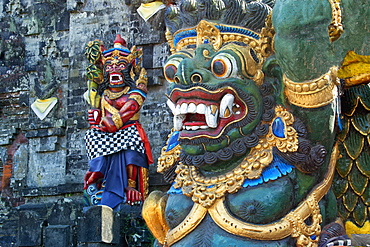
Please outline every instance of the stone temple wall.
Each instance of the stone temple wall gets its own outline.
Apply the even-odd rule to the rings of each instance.
[[[146,22],[135,12],[141,2],[133,0],[0,0],[0,174],[0,246],[47,246],[48,240],[45,236],[52,233],[54,228],[47,228],[53,216],[52,210],[64,200],[68,202],[82,200],[83,177],[88,167],[83,138],[88,127],[87,118],[88,105],[84,101],[82,96],[86,89],[85,69],[88,61],[84,58],[84,47],[88,41],[96,39],[102,40],[107,47],[112,47],[116,34],[120,34],[127,42],[129,47],[136,45],[144,49],[143,65],[147,70],[149,78],[149,95],[141,111],[141,121],[151,143],[154,159],[158,157],[172,124],[172,117],[165,104],[166,83],[163,77],[161,68],[169,53],[169,49],[165,42],[164,31],[163,12],[159,12]],[[31,108],[36,99],[56,97],[58,102],[42,121]],[[161,175],[156,173],[155,163],[150,169],[150,185],[151,190],[167,186]],[[56,225],[69,225],[68,221],[63,223],[54,220]],[[71,233],[71,243],[76,243]],[[66,229],[59,227],[60,232]]]

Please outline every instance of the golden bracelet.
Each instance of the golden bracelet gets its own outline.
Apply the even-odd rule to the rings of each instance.
[[[132,188],[136,188],[136,181],[132,180],[133,179],[128,179],[128,186]]]

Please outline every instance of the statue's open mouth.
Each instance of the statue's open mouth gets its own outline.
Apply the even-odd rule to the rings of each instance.
[[[109,78],[110,80],[110,84],[114,85],[118,85],[123,83],[123,78],[121,74],[117,73],[111,73]]]
[[[227,86],[211,91],[199,86],[188,89],[182,89],[176,88],[171,91],[168,102],[167,103],[171,109],[174,115],[174,129],[182,132],[181,133],[180,138],[184,138],[191,139],[200,137],[217,138],[221,135],[224,129],[231,124],[239,121],[247,115],[248,109],[244,101],[239,96],[237,92],[231,87]]]

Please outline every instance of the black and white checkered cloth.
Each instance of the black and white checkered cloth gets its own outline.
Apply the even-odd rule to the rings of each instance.
[[[126,150],[131,149],[143,153],[145,153],[144,145],[135,126],[131,126],[113,133],[105,132],[100,130],[92,128],[87,131],[85,137],[85,141],[87,153],[90,160],[100,156],[107,155],[118,152],[122,150]]]

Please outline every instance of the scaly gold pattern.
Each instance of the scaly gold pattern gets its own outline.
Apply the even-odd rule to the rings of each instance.
[[[176,170],[177,175],[175,181],[175,188],[181,187],[184,194],[192,198],[194,202],[199,204],[208,209],[214,203],[216,199],[222,198],[227,193],[235,193],[240,189],[245,179],[256,179],[260,177],[263,169],[271,163],[273,159],[273,155],[272,151],[274,146],[282,152],[292,152],[298,150],[298,134],[292,125],[294,121],[293,115],[280,106],[275,107],[276,117],[280,117],[285,124],[285,137],[283,138],[276,137],[272,132],[271,121],[269,132],[263,139],[261,139],[256,147],[252,148],[250,154],[234,169],[226,174],[215,177],[205,177],[200,174],[196,167],[192,166],[188,166],[181,163]]]
[[[285,94],[288,99],[292,104],[305,108],[315,108],[327,105],[333,101],[337,97],[338,93],[337,85],[339,85],[339,80],[336,75],[337,67],[332,67],[329,71],[320,77],[315,79],[303,82],[294,82],[288,79],[284,74]]]
[[[224,197],[217,199],[213,205],[207,209],[199,204],[195,203],[189,215],[176,227],[168,232],[164,242],[165,246],[170,246],[180,240],[188,234],[201,222],[208,212],[216,224],[224,230],[232,234],[253,239],[262,240],[279,240],[291,236],[296,238],[296,247],[313,247],[317,246],[321,229],[320,223],[322,222],[322,217],[320,211],[319,204],[320,200],[324,197],[330,188],[334,176],[335,166],[338,156],[338,144],[335,145],[332,152],[327,174],[321,183],[317,185],[295,209],[279,220],[270,224],[254,224],[243,222],[231,215],[225,207],[224,201]],[[311,222],[309,225],[304,222],[309,217],[311,217]],[[317,237],[312,239],[311,236]]]

